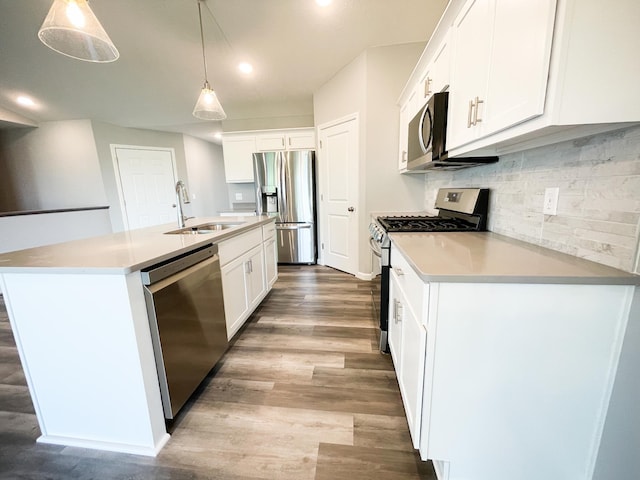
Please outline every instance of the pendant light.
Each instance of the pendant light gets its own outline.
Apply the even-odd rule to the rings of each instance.
[[[87,0],[54,0],[52,5],[38,33],[39,39],[48,47],[60,53],[73,58],[85,61],[101,63],[113,62],[118,59],[119,53],[88,4]]]
[[[198,0],[198,9],[201,38],[203,61],[205,78],[204,85],[193,111],[193,115],[197,118],[205,120],[222,120],[227,117],[222,106],[219,101],[215,92],[211,88],[207,78],[207,69],[203,31],[201,8],[201,2],[205,0]]]

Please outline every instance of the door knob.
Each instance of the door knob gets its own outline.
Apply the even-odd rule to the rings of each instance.
[[[350,207],[347,209],[349,212],[353,212],[355,210],[354,207]]]

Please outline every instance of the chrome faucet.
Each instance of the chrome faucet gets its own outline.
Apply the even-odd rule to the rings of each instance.
[[[184,228],[187,217],[184,216],[183,211],[183,204],[189,204],[190,202],[188,193],[185,185],[182,180],[178,180],[175,186],[176,196],[176,203],[177,211],[178,225],[180,228]]]

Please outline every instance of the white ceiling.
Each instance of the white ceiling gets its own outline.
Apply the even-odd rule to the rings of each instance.
[[[329,7],[319,7],[314,0],[207,0],[202,6],[209,81],[216,91],[229,119],[221,123],[196,120],[191,113],[204,80],[196,0],[90,0],[91,7],[120,52],[120,59],[110,64],[94,64],[68,58],[49,49],[37,40],[37,32],[51,4],[51,0],[0,0],[0,107],[38,122],[73,119],[94,119],[122,126],[181,132],[212,140],[212,133],[235,121],[271,117],[308,117],[313,115],[312,94],[343,67],[369,47],[427,41],[446,5],[447,0],[334,0]],[[29,95],[38,103],[37,109],[30,109],[14,104],[19,94]],[[254,64],[254,74],[248,78],[238,72],[237,65],[242,59]]]

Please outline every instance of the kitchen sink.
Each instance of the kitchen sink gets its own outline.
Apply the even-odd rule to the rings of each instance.
[[[177,230],[166,232],[166,234],[196,235],[199,234],[211,234],[241,225],[241,223],[213,223],[184,228]]]

